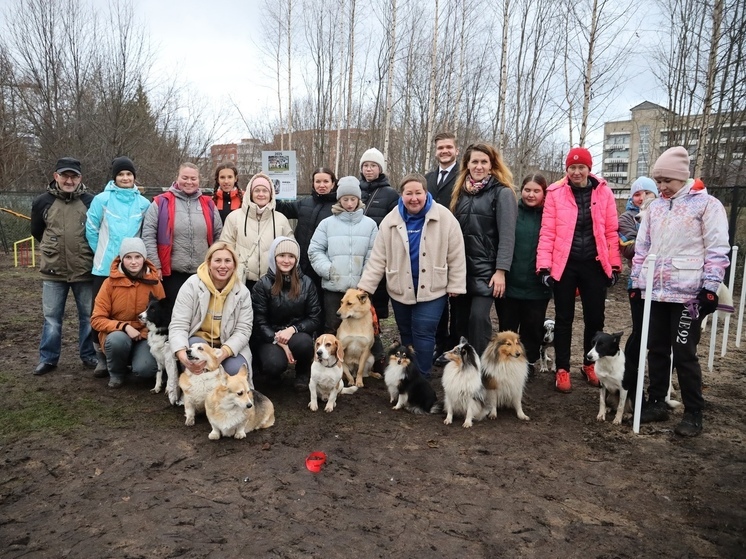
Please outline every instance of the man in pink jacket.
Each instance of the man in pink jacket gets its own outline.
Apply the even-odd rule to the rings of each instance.
[[[576,291],[580,292],[584,322],[584,354],[581,372],[589,384],[597,387],[599,383],[592,363],[588,362],[585,356],[590,349],[593,335],[604,328],[605,301],[607,288],[616,284],[621,267],[621,260],[618,241],[618,225],[615,199],[605,180],[590,173],[593,158],[587,148],[577,147],[570,150],[566,160],[566,178],[548,186],[537,252],[537,271],[545,284],[553,289],[555,309],[556,390],[566,393],[572,391],[569,370]]]

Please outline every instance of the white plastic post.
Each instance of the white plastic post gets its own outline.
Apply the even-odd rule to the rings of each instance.
[[[730,273],[728,283],[728,288],[731,294],[733,294],[735,275],[735,271],[737,263],[738,253],[738,246],[734,245],[732,248],[732,255],[730,261]],[[721,357],[725,356],[727,352],[727,345],[729,333],[729,326],[731,317],[731,313],[725,313],[721,349]]]
[[[638,370],[637,385],[635,389],[635,403],[633,423],[633,432],[637,434],[640,429],[640,417],[642,405],[643,390],[645,375],[645,366],[647,354],[647,342],[649,331],[649,321],[651,305],[650,293],[652,293],[656,255],[649,253],[643,265],[647,267],[647,273],[646,292],[647,296],[644,300],[643,315],[640,346],[640,351],[638,363]]]
[[[739,308],[737,328],[736,337],[736,347],[740,347],[741,341],[744,312],[746,289],[746,266],[745,264],[742,279],[741,289],[739,301]]]
[[[713,370],[714,362],[714,358],[716,343],[717,329],[719,313],[720,312],[716,311],[712,314],[711,327],[710,344],[709,348],[708,359],[708,369],[710,372]]]

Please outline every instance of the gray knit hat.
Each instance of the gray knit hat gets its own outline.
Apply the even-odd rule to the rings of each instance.
[[[345,196],[354,196],[361,199],[361,191],[358,178],[351,176],[347,176],[341,178],[338,182],[337,194],[336,195],[338,200]]]
[[[124,238],[120,246],[119,256],[122,258],[129,253],[137,253],[143,256],[143,258],[147,258],[147,251],[144,243],[141,238]]]

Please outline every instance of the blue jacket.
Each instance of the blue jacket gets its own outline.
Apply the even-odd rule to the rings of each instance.
[[[359,208],[353,212],[345,212],[339,205],[335,205],[332,211],[338,213],[321,221],[310,241],[308,252],[310,262],[315,272],[320,276],[323,289],[334,292],[344,292],[348,289],[356,287],[362,274],[363,268],[370,256],[378,228],[374,220],[364,215],[363,209]]]
[[[145,213],[151,203],[139,191],[136,187],[130,188],[119,188],[112,179],[105,187],[104,191],[95,196],[87,212],[86,231],[86,239],[94,253],[92,274],[98,276],[109,277],[111,264],[118,255],[121,243],[124,238],[137,237],[141,235],[141,227]]]

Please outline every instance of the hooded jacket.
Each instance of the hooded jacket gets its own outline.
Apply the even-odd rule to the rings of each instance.
[[[140,331],[141,336],[146,337],[148,333],[147,327],[139,320],[139,314],[145,310],[148,304],[150,293],[159,299],[165,298],[165,293],[152,263],[146,259],[144,265],[144,278],[156,282],[154,285],[134,280],[126,276],[122,269],[121,260],[118,255],[111,265],[109,276],[103,283],[95,301],[91,321],[92,328],[98,332],[101,348],[105,347],[106,336],[112,332],[124,329],[127,324]]]
[[[94,197],[87,214],[86,229],[86,237],[89,244],[94,253],[92,273],[97,276],[108,276],[113,261],[117,257],[122,240],[126,238],[141,236],[141,228],[143,224],[143,219],[150,203],[140,192],[137,187],[129,188],[119,188],[112,179],[105,187],[104,191]]]
[[[40,244],[40,272],[44,280],[72,282],[92,281],[92,273],[93,252],[86,239],[86,228],[87,212],[93,198],[81,181],[74,192],[68,193],[61,190],[54,180],[47,187],[47,192],[39,196],[33,201],[31,211],[31,234]]]
[[[276,269],[275,258],[276,240],[269,249],[269,270],[255,285],[252,292],[255,322],[255,338],[262,343],[273,343],[275,332],[288,327],[295,327],[298,332],[303,332],[312,336],[321,326],[321,308],[316,287],[310,278],[306,276],[298,269],[301,286],[299,298],[294,299],[289,298],[289,279],[283,282],[283,288],[278,296],[272,295],[271,290],[275,280]]]
[[[510,271],[506,275],[506,283],[505,298],[524,300],[549,300],[552,295],[552,291],[542,283],[540,277],[535,273],[536,267],[536,255],[543,210],[542,206],[528,207],[519,199],[515,235],[515,244]]]
[[[274,239],[280,236],[293,237],[293,232],[287,218],[275,210],[276,204],[273,189],[270,189],[270,200],[261,213],[257,204],[250,200],[249,192],[244,196],[241,209],[230,213],[226,219],[220,239],[234,246],[239,258],[237,273],[239,280],[243,282],[248,281],[256,282],[269,270],[269,249]]]
[[[217,209],[211,199],[207,198],[213,213],[212,219],[206,219],[200,199],[202,192],[198,188],[191,196],[184,193],[177,183],[173,183],[168,192],[174,197],[174,214],[173,233],[170,249],[170,263],[162,262],[159,253],[159,232],[162,237],[165,230],[170,224],[162,222],[159,205],[155,199],[148,209],[144,219],[142,237],[147,249],[148,257],[159,270],[171,272],[194,273],[203,261],[209,245],[208,226],[212,225],[211,237],[213,242],[219,239],[223,226]]]
[[[679,303],[684,303],[695,297],[702,288],[716,293],[722,282],[729,262],[728,220],[725,210],[721,202],[707,193],[706,189],[696,190],[692,188],[694,181],[690,179],[672,198],[660,198],[653,200],[644,215],[637,236],[631,274],[632,287],[642,289],[644,298],[651,297],[652,301]],[[648,254],[656,254],[652,293],[645,293],[647,281],[647,267],[643,266]]]
[[[174,305],[172,320],[169,327],[169,345],[174,355],[180,350],[189,347],[189,337],[198,332],[211,308],[212,298],[211,290],[200,277],[200,270],[207,270],[207,264],[203,262],[198,268],[198,272],[188,278],[180,290]],[[251,296],[247,287],[241,281],[235,281],[226,296],[223,305],[220,323],[220,337],[221,345],[229,347],[233,356],[241,354],[250,365],[252,361],[249,343],[253,326],[253,312]]]
[[[364,267],[370,256],[378,228],[373,220],[363,214],[362,204],[353,212],[347,212],[338,204],[333,207],[334,215],[322,221],[313,236],[308,251],[309,258],[314,269],[321,279],[323,289],[334,292],[344,292],[348,289],[356,287],[360,279]]]

